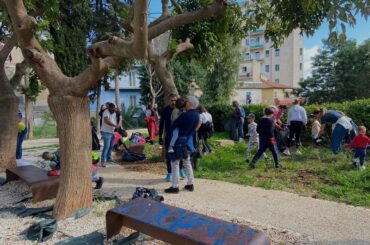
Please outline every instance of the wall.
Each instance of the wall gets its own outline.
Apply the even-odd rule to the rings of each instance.
[[[246,104],[246,93],[249,92],[250,92],[252,100],[251,104],[257,104],[262,103],[262,90],[260,89],[237,89],[236,91],[235,89],[233,96],[231,97],[231,101],[233,101],[235,100],[239,102],[239,104],[244,105]]]

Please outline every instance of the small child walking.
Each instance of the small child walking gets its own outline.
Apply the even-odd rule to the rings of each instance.
[[[274,160],[275,168],[281,168],[279,161],[278,151],[276,142],[274,137],[275,123],[272,117],[274,114],[274,110],[271,108],[265,108],[264,112],[265,116],[260,120],[258,125],[257,128],[257,132],[259,135],[259,149],[253,158],[251,163],[249,165],[250,168],[255,168],[256,163],[266,150],[268,147],[272,153]]]
[[[254,114],[250,114],[247,116],[248,126],[248,131],[247,136],[249,139],[247,146],[246,155],[246,161],[247,163],[250,161],[251,151],[254,148],[259,149],[259,135],[257,131],[257,127],[258,125],[255,121],[255,116]],[[267,157],[266,153],[263,153],[264,158],[267,160],[268,160],[268,155]]]
[[[321,141],[320,137],[319,139],[319,134],[321,129],[321,125],[317,118],[315,114],[310,114],[309,119],[312,125],[311,130],[311,134],[312,140],[314,144],[314,145],[319,146],[319,144]]]
[[[366,130],[367,130],[365,126],[360,126],[359,129],[359,134],[356,136],[354,138],[350,145],[350,149],[354,151],[354,158],[353,163],[354,167],[358,167],[357,166],[358,161],[360,169],[366,169],[365,165],[364,165],[366,154],[367,147],[370,143],[370,139],[366,134]]]

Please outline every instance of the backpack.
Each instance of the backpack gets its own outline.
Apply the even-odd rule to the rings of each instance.
[[[239,108],[243,119],[244,118],[246,117],[246,113],[243,107],[241,105]]]
[[[124,153],[123,151],[122,157],[122,161],[127,162],[133,162],[145,160],[146,158],[145,154],[141,153],[137,153],[126,151]]]

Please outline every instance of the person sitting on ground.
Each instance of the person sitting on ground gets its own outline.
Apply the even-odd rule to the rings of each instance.
[[[128,136],[127,132],[121,128],[117,130],[116,129],[114,141],[114,145],[113,147],[116,152],[119,151],[120,146],[123,145],[124,145],[124,138]]]
[[[92,182],[95,182],[96,184],[95,189],[101,189],[103,185],[104,181],[104,178],[102,177],[98,177],[97,173],[98,169],[98,164],[100,160],[99,155],[96,151],[92,151]]]
[[[250,139],[249,140],[247,145],[246,156],[246,161],[247,163],[250,161],[251,151],[254,146],[257,150],[260,148],[259,139],[259,135],[257,131],[257,127],[258,125],[255,121],[255,116],[254,114],[250,114],[247,116],[248,124],[248,132],[246,136]],[[264,158],[267,160],[268,160],[268,155],[267,157],[266,153],[263,153]]]
[[[194,184],[193,186],[194,179],[192,166],[190,158],[189,147],[189,139],[195,134],[197,127],[199,123],[199,113],[195,109],[199,103],[198,99],[194,96],[187,96],[186,107],[187,111],[181,114],[177,120],[173,123],[173,128],[178,128],[179,130],[178,140],[176,142],[175,147],[175,151],[174,155],[175,159],[171,161],[172,169],[172,186],[164,191],[167,193],[179,193],[179,165],[181,160],[182,160],[187,173],[187,185],[185,185],[185,189],[189,191],[194,191]]]
[[[259,135],[259,139],[260,143],[259,149],[253,158],[251,163],[249,165],[250,168],[255,168],[255,166],[257,162],[262,155],[266,150],[268,147],[272,153],[274,159],[275,167],[276,168],[281,168],[279,161],[278,151],[276,143],[274,136],[275,124],[274,120],[272,118],[274,111],[273,109],[268,107],[269,108],[265,108],[264,112],[265,116],[260,120],[258,125],[257,127],[257,131]]]
[[[323,141],[319,138],[319,134],[321,126],[320,122],[318,121],[316,116],[314,115],[316,114],[310,114],[309,119],[312,125],[311,128],[311,134],[312,140],[314,144],[314,145],[319,146],[321,141]]]
[[[289,129],[289,135],[287,141],[286,148],[283,153],[286,155],[290,155],[290,149],[293,139],[295,139],[296,151],[297,156],[302,154],[299,149],[300,145],[300,139],[303,128],[305,128],[307,123],[307,114],[305,109],[301,106],[300,105],[300,101],[299,99],[295,99],[293,103],[293,106],[289,109],[287,122]]]
[[[49,171],[48,175],[53,176],[59,176],[60,174],[60,169],[61,167],[59,150],[58,150],[54,152],[45,152],[42,154],[42,158],[45,160],[50,161],[49,166],[51,170],[52,171]]]
[[[350,145],[350,149],[354,151],[354,158],[353,163],[354,167],[357,167],[357,163],[359,162],[359,167],[364,170],[366,168],[364,164],[366,155],[367,148],[370,143],[370,139],[366,134],[366,127],[364,126],[360,126],[359,129],[359,134],[356,136],[354,138]]]

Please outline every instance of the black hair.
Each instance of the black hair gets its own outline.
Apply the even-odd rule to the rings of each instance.
[[[181,109],[185,108],[186,104],[186,101],[184,99],[178,98],[180,99],[177,99],[175,106],[177,109]]]
[[[264,109],[264,114],[267,116],[274,114],[274,112],[273,108],[268,107]]]

